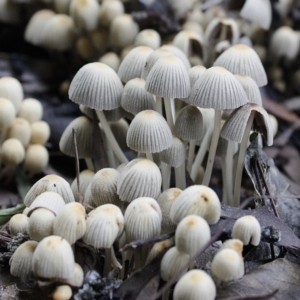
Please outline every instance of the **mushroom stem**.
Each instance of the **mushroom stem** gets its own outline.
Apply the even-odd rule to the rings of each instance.
[[[110,271],[111,267],[111,248],[105,248],[105,258],[103,274],[104,277],[107,277]]]
[[[166,114],[167,122],[172,132],[173,132],[174,126],[174,121],[175,117],[173,113],[172,104],[173,101],[174,103],[174,99],[172,99],[165,97],[164,100],[164,105]]]
[[[169,300],[170,290],[170,288],[168,288],[163,292],[162,299],[163,300]]]
[[[162,98],[157,96],[156,99],[156,111],[162,115]]]
[[[210,181],[214,162],[219,136],[221,127],[221,121],[222,111],[220,110],[215,110],[214,127],[210,146],[208,159],[204,175],[204,178],[202,184],[208,186]]]
[[[170,166],[163,162],[161,162],[161,166],[162,180],[162,190],[164,191],[170,187],[170,176],[171,166]]]
[[[111,250],[111,262],[113,267],[116,268],[122,269],[122,266],[117,259],[115,255],[114,247],[112,245]]]
[[[235,177],[234,190],[233,205],[235,206],[239,206],[240,202],[240,194],[242,178],[244,163],[245,154],[250,133],[255,114],[255,111],[252,111],[247,122],[247,123],[240,147],[236,169]]]
[[[210,144],[213,127],[214,126],[210,126],[206,132],[202,141],[201,144],[191,169],[191,177],[193,181],[195,181],[199,167],[201,166],[206,153],[209,147],[209,143]]]
[[[182,190],[184,190],[186,187],[185,169],[185,161],[181,166],[177,167],[174,167],[175,177],[176,187]]]
[[[128,163],[128,160],[125,155],[121,149],[114,136],[109,125],[103,112],[104,111],[98,110],[96,110],[96,113],[102,126],[102,128],[106,136],[108,141],[111,146],[113,151],[118,159],[121,163]]]
[[[196,141],[195,140],[191,140],[189,144],[188,160],[187,165],[187,170],[190,174],[191,172],[192,166],[195,154],[195,145]]]
[[[227,146],[226,152],[224,160],[225,160],[225,165],[224,165],[226,172],[225,180],[223,188],[223,191],[225,186],[225,191],[226,195],[225,198],[227,202],[227,204],[232,205],[233,199],[233,168],[234,164],[233,162],[234,150],[234,146],[235,142],[231,141],[228,141]]]
[[[93,160],[89,158],[85,158],[85,161],[87,168],[88,169],[93,171],[94,170],[94,166],[92,161]]]
[[[152,153],[148,152],[146,152],[146,158],[149,160],[153,161],[153,157]]]

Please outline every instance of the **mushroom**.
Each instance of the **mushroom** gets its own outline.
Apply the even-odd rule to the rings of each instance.
[[[161,39],[160,34],[156,31],[152,29],[145,29],[141,31],[140,31],[135,38],[134,42],[134,46],[138,47],[139,46],[146,46],[151,48],[155,50],[159,48],[161,44]]]
[[[28,222],[29,218],[24,214],[16,214],[10,219],[9,224],[9,230],[11,234],[11,235],[15,236],[19,233],[23,233],[28,232]]]

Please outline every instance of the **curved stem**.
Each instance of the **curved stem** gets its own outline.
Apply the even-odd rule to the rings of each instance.
[[[174,99],[166,98],[164,98],[164,104],[166,115],[167,121],[170,128],[173,133],[174,123],[175,116],[173,115],[172,104],[172,99],[174,103]]]
[[[194,156],[195,152],[195,145],[196,141],[195,140],[191,140],[189,144],[188,160],[187,165],[187,170],[190,174],[191,172],[192,166],[195,155]]]
[[[221,114],[222,116],[221,110],[215,110],[214,127],[210,146],[208,159],[207,164],[205,171],[204,178],[202,184],[208,186],[210,181],[214,162],[219,136],[221,127]]]
[[[96,110],[96,113],[102,126],[102,128],[106,136],[108,141],[111,146],[113,151],[120,162],[121,163],[128,163],[128,160],[125,155],[121,149],[114,136],[109,125],[103,112],[104,111]]]
[[[244,163],[245,154],[247,147],[249,136],[251,130],[254,117],[255,113],[256,112],[252,111],[248,120],[240,147],[239,152],[236,170],[234,188],[234,200],[233,205],[235,206],[239,206],[240,204],[240,194],[242,178]]]
[[[191,173],[191,177],[194,182],[196,179],[199,167],[201,166],[206,153],[209,147],[209,143],[210,144],[213,127],[214,126],[209,126],[209,127],[206,132],[202,141],[199,149],[197,153],[196,157],[192,166]]]

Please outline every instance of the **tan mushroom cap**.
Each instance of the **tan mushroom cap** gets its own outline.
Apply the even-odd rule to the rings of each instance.
[[[155,50],[159,48],[161,43],[161,39],[160,34],[156,31],[152,29],[144,29],[138,33],[134,41],[134,45],[137,46],[147,46]]]
[[[12,102],[5,98],[0,97],[0,130],[1,130],[8,127],[12,125],[15,119],[15,117],[16,113],[15,108]]]
[[[8,138],[10,139],[5,140],[1,146],[0,153],[0,159],[2,163],[6,166],[16,166],[22,162],[24,160],[25,156],[25,152],[24,147],[21,142],[17,139],[13,138]]]
[[[0,97],[6,98],[7,99],[12,102],[15,108],[15,112],[18,113],[24,95],[23,92],[23,88],[20,82],[16,79],[12,77],[2,77],[0,80]]]

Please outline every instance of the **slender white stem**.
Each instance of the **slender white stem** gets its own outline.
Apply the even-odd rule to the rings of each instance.
[[[162,115],[162,98],[157,96],[156,99],[156,111]]]
[[[227,146],[225,158],[225,164],[226,174],[227,174],[225,178],[225,186],[223,186],[223,190],[225,187],[226,197],[227,201],[229,205],[233,205],[233,158],[234,152],[235,142],[231,141],[228,141]]]
[[[146,152],[146,158],[149,160],[153,161],[153,157],[152,153],[150,153]]]
[[[105,135],[104,142],[104,143],[107,155],[109,167],[112,168],[116,168],[117,164],[115,160],[115,157],[111,147],[106,136]]]
[[[236,169],[235,179],[234,188],[234,201],[233,205],[235,206],[239,206],[240,204],[240,194],[242,178],[244,163],[245,154],[247,147],[249,136],[251,130],[254,117],[255,113],[256,112],[252,111],[248,120],[247,123],[240,147]]]
[[[218,142],[221,126],[221,117],[222,113],[221,110],[215,110],[214,127],[210,146],[208,159],[206,169],[205,168],[204,178],[202,184],[208,186],[210,181],[214,162],[216,150]]]
[[[113,246],[111,248],[111,261],[113,268],[117,268],[122,269],[122,266],[117,259],[115,255],[115,252]]]
[[[120,162],[121,163],[128,163],[128,160],[125,155],[121,149],[114,136],[109,125],[103,112],[104,111],[96,110],[95,110],[100,122],[102,126],[102,128],[106,136],[108,141],[111,146],[113,151]]]
[[[161,162],[161,166],[162,180],[162,190],[164,191],[170,187],[170,175],[171,167],[165,163],[163,162]]]
[[[186,184],[185,167],[185,161],[182,165],[176,168],[176,167],[174,168],[175,176],[176,187],[182,190],[184,190],[186,188]]]
[[[197,154],[191,169],[191,178],[194,182],[196,179],[199,167],[201,166],[206,153],[209,148],[209,144],[210,144],[213,127],[212,124],[207,130],[204,136]]]
[[[191,171],[193,162],[195,155],[195,145],[196,141],[195,140],[191,140],[189,144],[188,160],[187,165],[187,170],[191,175]]]
[[[164,98],[164,105],[166,114],[167,122],[172,132],[173,132],[174,126],[174,122],[175,116],[173,116],[172,112],[171,99],[169,98]]]
[[[87,169],[94,171],[94,167],[93,162],[91,158],[85,158],[85,162],[86,162]]]
[[[226,167],[225,157],[226,156],[222,155],[221,160],[222,176],[222,186],[223,184],[222,193],[222,201],[223,203],[228,205],[229,203],[229,198],[228,200],[227,196],[226,175],[227,171],[226,169],[227,165]]]
[[[106,277],[107,277],[111,269],[111,249],[109,248],[105,248],[105,258],[104,267],[103,276]]]

